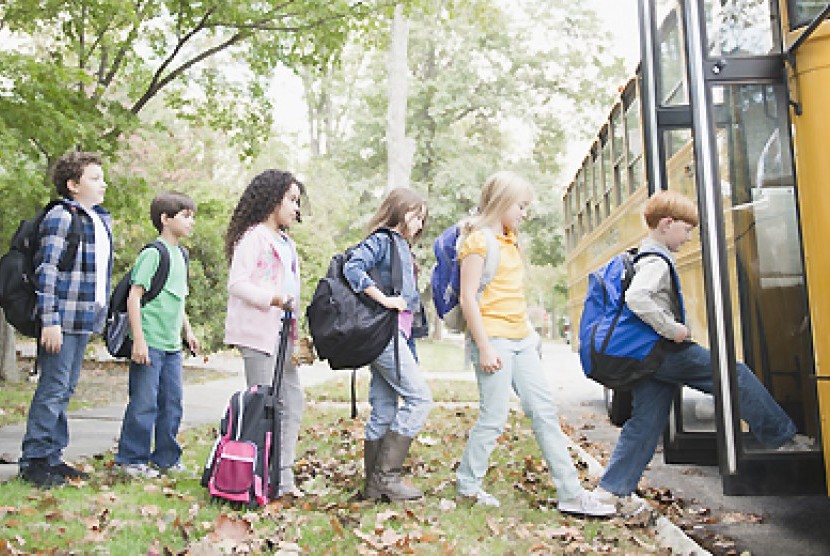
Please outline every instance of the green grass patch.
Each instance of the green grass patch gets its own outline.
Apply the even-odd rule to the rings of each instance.
[[[273,553],[283,549],[309,554],[558,554],[653,553],[658,551],[652,529],[618,520],[582,519],[564,516],[556,510],[556,494],[526,419],[513,413],[493,452],[484,487],[501,500],[501,508],[476,507],[455,498],[454,477],[468,431],[476,418],[476,411],[436,408],[413,445],[405,470],[412,482],[426,493],[423,500],[399,504],[376,504],[360,500],[357,494],[362,484],[362,440],[365,414],[355,420],[345,419],[341,410],[309,402],[304,418],[295,473],[305,496],[294,500],[274,502],[263,508],[242,511],[209,500],[207,493],[198,483],[198,472],[215,437],[215,426],[186,430],[181,436],[184,449],[183,462],[194,471],[186,477],[131,481],[112,467],[112,452],[84,462],[94,478],[44,493],[15,480],[0,485],[0,545],[6,553],[57,553],[82,552],[86,554],[197,553]]]
[[[445,371],[464,371],[464,350],[462,344],[452,341],[435,341],[424,338],[416,341],[416,347],[419,358],[419,364],[422,370],[434,372]]]
[[[478,402],[479,398],[477,383],[473,381],[437,379],[427,380],[435,402]],[[350,402],[350,373],[339,373],[333,379],[305,389],[306,399],[311,401]],[[357,400],[362,401],[368,400],[370,375],[368,370],[363,369],[358,371],[356,387]],[[469,374],[472,378],[472,370]]]

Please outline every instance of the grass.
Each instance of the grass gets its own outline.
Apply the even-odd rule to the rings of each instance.
[[[464,368],[464,350],[462,344],[452,341],[434,341],[426,338],[417,340],[417,349],[420,367],[424,370],[433,372],[448,371],[459,371],[470,370]]]
[[[425,491],[424,499],[404,504],[374,504],[360,500],[363,421],[343,419],[342,410],[310,402],[304,416],[295,475],[306,496],[292,501],[279,501],[255,510],[236,510],[210,501],[195,472],[183,478],[161,478],[149,481],[131,481],[111,468],[111,452],[84,462],[94,478],[42,493],[14,479],[0,486],[0,553],[65,553],[79,550],[86,554],[191,553],[266,553],[294,549],[307,554],[551,554],[658,553],[652,529],[618,519],[605,520],[585,519],[564,516],[555,509],[555,492],[526,419],[513,413],[492,455],[484,487],[503,502],[500,509],[473,506],[455,499],[454,471],[464,447],[466,434],[476,417],[473,412],[436,408],[413,446],[406,470],[414,484]],[[216,434],[212,426],[183,432],[184,463],[193,470],[202,465]]]
[[[128,363],[124,361],[107,361],[85,360],[75,392],[69,403],[70,411],[103,405],[115,402],[122,402],[128,400]],[[25,421],[29,406],[36,387],[36,381],[29,381],[27,377],[33,362],[31,358],[19,358],[18,364],[24,379],[17,383],[0,382],[0,427]],[[225,372],[190,368],[186,366],[183,369],[183,379],[185,383],[200,383],[225,376]]]
[[[478,402],[479,398],[477,384],[473,381],[437,379],[427,381],[433,394],[433,399],[438,402]],[[333,379],[305,389],[306,399],[313,401],[338,402],[350,402],[350,373],[340,373]],[[356,391],[358,400],[368,400],[369,380],[369,372],[365,370],[360,370],[357,376]]]

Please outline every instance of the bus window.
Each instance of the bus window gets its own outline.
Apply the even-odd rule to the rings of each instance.
[[[790,21],[790,29],[793,30],[798,27],[806,25],[812,21],[821,11],[827,4],[827,0],[788,0],[788,9]]]
[[[674,129],[663,132],[664,147],[667,157],[667,174],[668,188],[680,192],[690,198],[696,198],[696,188],[693,152],[692,132],[688,129]]]
[[[610,118],[611,150],[611,154],[614,189],[614,203],[617,205],[621,204],[627,197],[627,185],[626,181],[627,173],[625,170],[625,144],[621,119],[621,108],[618,104],[614,109]]]
[[[611,210],[617,205],[617,201],[615,193],[615,183],[613,177],[611,146],[611,142],[607,136],[602,147],[602,162],[605,188],[604,201],[605,217],[610,216]]]
[[[732,57],[771,54],[775,43],[772,30],[773,20],[770,9],[770,2],[737,2],[733,0],[725,2],[713,2],[709,4],[709,10],[707,14],[706,31],[709,44],[709,57],[726,56]]]
[[[640,110],[638,102],[632,102],[626,110],[625,115],[628,175],[629,192],[633,193],[643,182],[642,154],[642,138],[640,130]]]
[[[688,104],[688,89],[686,81],[687,72],[686,67],[685,53],[679,28],[679,16],[678,18],[679,3],[675,1],[671,2],[664,0],[661,3],[674,5],[674,9],[672,9],[661,25],[658,34],[659,51],[658,58],[658,77],[657,88],[658,104],[665,106],[671,106]]]

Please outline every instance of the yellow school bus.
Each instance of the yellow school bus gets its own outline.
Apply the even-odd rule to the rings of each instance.
[[[825,362],[830,356],[830,250],[822,244],[830,234],[830,216],[823,213],[830,204],[830,157],[825,153],[830,122],[830,106],[825,99],[830,87],[830,4],[816,1],[774,0],[749,3],[666,0],[640,0],[641,61],[635,74],[624,86],[563,196],[568,275],[568,316],[578,326],[589,274],[620,252],[639,243],[646,233],[641,210],[649,195],[659,189],[678,190],[697,202],[701,219],[699,234],[676,255],[692,337],[713,352],[715,418],[709,425],[684,421],[680,392],[664,439],[666,462],[719,464],[726,494],[779,494],[827,492],[827,466],[830,461],[830,370]],[[813,444],[792,452],[767,450],[755,443],[741,419],[734,361],[744,360]],[[578,349],[578,334],[573,334],[572,348]]]

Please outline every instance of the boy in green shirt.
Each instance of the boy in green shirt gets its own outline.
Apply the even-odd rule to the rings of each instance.
[[[129,402],[125,411],[115,463],[131,476],[150,478],[157,477],[160,471],[184,471],[180,460],[181,448],[176,439],[182,416],[182,334],[191,352],[197,352],[199,344],[193,333],[185,312],[185,300],[188,293],[186,261],[179,240],[190,235],[194,224],[195,204],[189,196],[175,192],[165,192],[156,196],[151,203],[151,218],[170,259],[169,274],[161,291],[156,298],[142,305],[142,296],[148,291],[161,259],[161,253],[155,248],[142,249],[133,267],[127,307],[133,344],[129,374]]]

